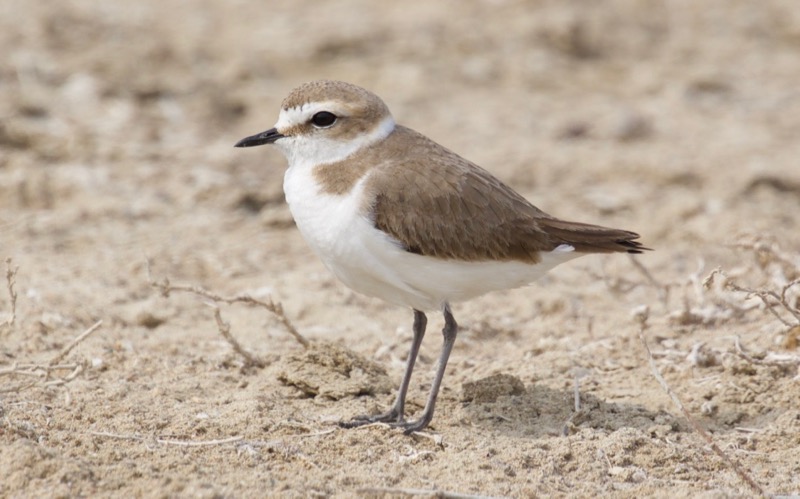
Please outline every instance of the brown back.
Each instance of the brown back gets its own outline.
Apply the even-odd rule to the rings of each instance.
[[[382,158],[394,161],[380,163],[367,179],[364,212],[371,213],[375,226],[401,242],[407,251],[423,255],[463,261],[512,260],[535,263],[540,260],[539,251],[550,251],[563,244],[571,245],[579,252],[593,253],[614,252],[641,253],[645,248],[637,240],[638,234],[627,231],[559,220],[540,210],[488,172],[411,129],[399,126],[385,141],[358,152],[358,159],[375,166]]]

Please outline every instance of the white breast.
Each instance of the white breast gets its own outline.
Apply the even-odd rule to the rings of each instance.
[[[359,249],[355,242],[358,230],[360,202],[363,178],[348,195],[333,195],[321,192],[312,174],[312,168],[305,168],[302,164],[288,168],[284,177],[284,189],[287,201],[298,228],[310,246],[331,269],[339,262],[345,262],[351,259]]]

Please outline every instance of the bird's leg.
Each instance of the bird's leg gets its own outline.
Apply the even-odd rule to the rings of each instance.
[[[426,405],[420,418],[415,421],[405,421],[401,420],[391,424],[391,426],[403,429],[406,434],[422,430],[429,424],[433,417],[436,401],[448,360],[458,332],[458,326],[450,310],[449,304],[445,304],[443,309],[445,321],[445,325],[442,332],[444,339],[442,350],[439,359],[436,373],[428,398]]]
[[[405,372],[400,386],[396,400],[392,408],[388,412],[376,415],[368,416],[357,416],[351,421],[339,423],[341,427],[351,428],[377,422],[391,422],[402,423],[404,420],[404,409],[407,391],[409,386],[413,370],[426,329],[427,321],[426,315],[422,312],[415,309],[414,313],[413,336],[412,344],[407,361]]]
[[[395,403],[389,414],[394,416],[394,421],[400,422],[404,421],[404,410],[406,397],[410,382],[413,370],[426,329],[427,323],[427,316],[422,312],[415,309],[414,314],[413,337],[412,346],[408,356],[406,368],[398,393]]]

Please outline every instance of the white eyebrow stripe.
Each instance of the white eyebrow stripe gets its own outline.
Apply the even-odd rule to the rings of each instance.
[[[316,113],[324,110],[333,112],[335,114],[340,115],[339,109],[341,105],[334,101],[325,101],[321,102],[315,102],[303,104],[302,106],[280,110],[279,118],[275,126],[279,131],[288,129],[296,125],[305,123]]]
[[[323,164],[334,163],[344,160],[362,148],[370,145],[387,137],[395,128],[395,122],[392,116],[388,115],[375,125],[372,130],[351,140],[344,141],[321,137],[309,137],[303,134],[289,135],[274,142],[285,154],[291,165],[298,163],[303,163],[315,166]]]

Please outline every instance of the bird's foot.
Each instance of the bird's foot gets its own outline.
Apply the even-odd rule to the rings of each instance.
[[[414,432],[420,431],[427,427],[430,422],[431,418],[424,415],[417,420],[409,421],[405,420],[401,414],[393,409],[385,413],[374,415],[369,415],[358,416],[351,420],[340,422],[339,426],[343,428],[353,428],[376,423],[383,423],[388,425],[389,427],[403,430],[404,434],[408,435]]]
[[[339,426],[343,428],[354,428],[375,423],[386,423],[390,425],[400,424],[404,423],[403,416],[394,408],[387,412],[375,415],[365,415],[357,416],[351,420],[339,422]]]
[[[420,417],[422,418],[412,421],[405,421],[405,420],[388,423],[389,427],[395,428],[402,429],[404,434],[407,435],[420,431],[427,427],[431,419],[427,419],[424,417]]]

